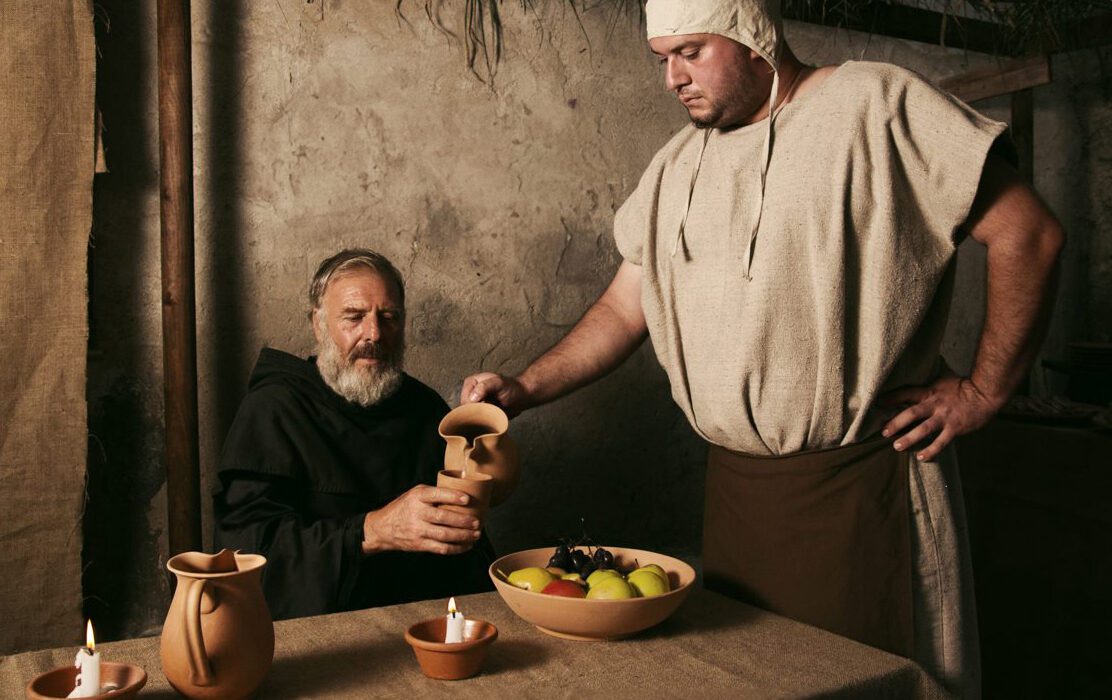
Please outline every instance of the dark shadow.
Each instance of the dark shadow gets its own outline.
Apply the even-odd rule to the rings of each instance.
[[[522,639],[515,639],[512,644],[501,644],[495,643],[490,649],[482,671],[484,675],[495,675],[499,673],[515,671],[542,664],[549,657],[549,652],[542,644]]]
[[[633,547],[684,558],[700,550],[706,451],[673,401],[664,375],[647,345],[607,378],[556,403],[527,412],[511,423],[511,434],[522,450],[522,479],[515,494],[492,512],[489,532],[499,552],[508,553],[534,547],[555,547],[562,539],[586,536],[599,545]]]
[[[241,92],[245,78],[242,64],[245,5],[243,0],[226,0],[212,16],[206,43],[208,73],[205,77],[206,92],[202,94],[194,87],[194,99],[204,114],[206,140],[195,148],[200,168],[208,175],[196,203],[198,241],[206,240],[208,263],[198,265],[199,270],[208,270],[209,294],[197,307],[209,309],[208,316],[198,319],[198,357],[207,363],[207,371],[200,371],[198,376],[211,378],[208,386],[198,388],[205,406],[213,411],[210,420],[202,423],[201,445],[221,446],[246,387],[246,354],[243,331],[245,327],[243,267],[244,263],[242,192],[244,154],[243,111]],[[205,489],[206,479],[202,478],[202,503],[209,503],[211,496]],[[213,463],[201,464],[202,476],[216,467]],[[211,538],[206,538],[204,545],[207,550],[211,544]],[[202,522],[203,532],[212,530]]]
[[[159,320],[159,309],[142,307],[151,274],[158,275],[157,264],[146,270],[141,264],[157,241],[149,236],[151,205],[157,210],[158,182],[155,115],[151,109],[154,69],[153,9],[125,0],[101,0],[95,5],[97,54],[96,99],[102,115],[109,172],[94,177],[93,224],[89,256],[89,311],[90,333],[87,385],[89,439],[86,506],[83,522],[83,613],[94,621],[99,642],[134,636],[159,623],[170,596],[159,568],[159,539],[149,520],[152,503],[164,483],[159,387],[151,382],[159,367],[151,366],[137,329]]]
[[[745,627],[761,614],[766,614],[748,605],[731,604],[726,606],[698,601],[689,597],[674,614],[658,625],[637,635],[637,638],[649,639],[685,636],[720,629],[738,630]],[[719,595],[704,590],[692,591],[691,596],[698,596],[703,599]]]

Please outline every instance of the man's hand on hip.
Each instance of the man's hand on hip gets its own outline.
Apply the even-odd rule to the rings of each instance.
[[[892,406],[908,405],[885,425],[882,434],[887,437],[907,430],[894,443],[895,450],[904,451],[924,442],[933,436],[933,440],[914,455],[921,461],[931,461],[958,436],[971,432],[985,425],[1000,409],[1004,402],[997,398],[991,398],[981,391],[970,378],[959,377],[951,372],[947,372],[931,385],[923,387],[911,387],[895,390],[880,397],[878,404]]]
[[[480,522],[473,516],[437,507],[441,504],[468,505],[471,496],[458,490],[422,485],[417,485],[379,510],[367,513],[364,519],[363,552],[369,554],[392,550],[429,552],[444,555],[461,553],[469,550],[480,535]]]

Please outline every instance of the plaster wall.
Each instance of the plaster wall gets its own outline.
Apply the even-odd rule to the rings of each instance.
[[[369,246],[391,257],[407,279],[409,315],[407,369],[456,405],[461,378],[480,369],[513,373],[560,338],[604,288],[619,262],[610,234],[612,218],[658,147],[687,122],[681,108],[665,91],[634,16],[616,15],[604,2],[576,16],[562,3],[504,4],[506,55],[491,86],[467,72],[460,46],[425,19],[423,2],[402,2],[403,20],[389,3],[224,0],[193,5],[198,327],[204,522],[208,542],[212,469],[259,347],[267,345],[306,355],[312,350],[305,298],[307,282],[319,260],[344,246]],[[139,634],[160,624],[168,600],[162,460],[155,29],[154,4],[101,0],[98,99],[105,118],[110,174],[98,176],[92,260],[90,400],[90,509],[86,521],[86,591],[108,637]],[[693,555],[699,550],[704,451],[669,398],[667,383],[648,344],[609,378],[566,399],[523,415],[512,426],[526,465],[520,490],[490,517],[489,534],[502,551],[552,544],[585,528],[598,541]],[[1093,319],[1110,304],[1108,262],[1112,225],[1109,200],[1108,94],[1099,92],[1092,67],[1082,66],[1062,83],[1037,91],[1037,181],[1068,224],[1102,232],[1070,243],[1064,291],[1070,299],[1056,321],[1051,346],[1109,331]],[[790,23],[787,35],[800,58],[817,64],[864,58],[894,61],[939,79],[992,59],[958,52]],[[968,367],[980,321],[982,251],[969,243],[962,248],[954,319],[945,348],[956,367]],[[455,31],[462,2],[442,2],[444,24]],[[1006,101],[988,104],[989,115],[1006,118]],[[1103,279],[1103,297],[1090,296],[1091,278]],[[1087,190],[1065,175],[1084,171]]]

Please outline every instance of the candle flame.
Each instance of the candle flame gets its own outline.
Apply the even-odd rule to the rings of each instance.
[[[458,612],[455,604],[454,597],[451,597],[448,603],[448,608],[449,614],[454,616]]]
[[[91,622],[90,618],[87,622],[86,646],[90,652],[95,652],[95,640],[93,628]]]

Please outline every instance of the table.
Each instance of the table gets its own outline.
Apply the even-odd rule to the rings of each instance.
[[[834,695],[840,697],[945,698],[942,689],[914,662],[697,588],[671,619],[630,639],[608,642],[576,642],[549,637],[515,616],[494,592],[456,598],[465,614],[497,624],[501,636],[490,649],[482,674],[471,679],[451,682],[426,679],[402,635],[411,623],[444,614],[445,602],[439,600],[277,622],[275,660],[258,698],[348,698],[441,696],[449,694],[454,698],[525,697],[628,697],[645,693],[647,697],[808,697]],[[73,661],[73,647],[29,652],[0,658],[0,698],[23,698],[23,687],[38,673]],[[136,663],[148,670],[148,684],[139,696],[148,700],[177,697],[162,675],[158,655],[158,637],[99,644],[103,660]]]

